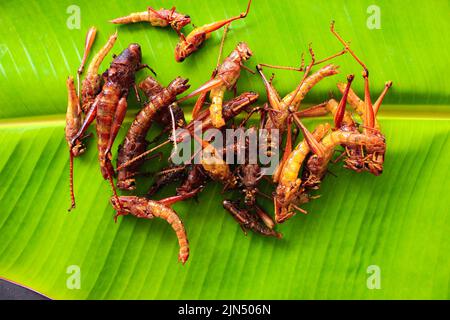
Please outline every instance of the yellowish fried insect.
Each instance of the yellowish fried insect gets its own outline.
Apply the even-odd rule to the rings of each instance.
[[[182,62],[189,56],[199,49],[203,42],[211,36],[211,33],[227,25],[236,20],[245,18],[248,14],[252,0],[249,0],[246,11],[237,16],[227,19],[211,23],[194,29],[186,36],[180,33],[179,32],[180,40],[175,49],[175,58],[177,62]]]
[[[351,132],[338,129],[328,134],[319,142],[308,130],[301,122],[298,118],[295,118],[300,127],[309,146],[313,154],[308,160],[304,171],[303,182],[304,180],[303,186],[310,188],[317,188],[321,182],[327,170],[327,166],[333,155],[335,148],[340,145],[346,145],[346,146],[371,148],[375,151],[382,152],[385,148],[385,138],[378,135],[369,135],[362,133]]]
[[[175,31],[179,32],[183,27],[191,22],[189,15],[182,14],[175,11],[175,6],[171,10],[162,8],[156,11],[153,7],[148,7],[147,11],[139,12],[132,13],[126,16],[117,18],[109,21],[112,23],[117,24],[126,24],[140,22],[147,22],[154,26],[161,27],[165,27],[170,25]]]
[[[228,189],[236,187],[238,182],[236,177],[232,172],[228,164],[224,161],[222,156],[213,145],[194,134],[194,139],[199,142],[202,148],[200,163],[205,171],[212,180],[220,182],[225,185]]]
[[[145,198],[133,196],[120,196],[119,198],[113,197],[111,198],[111,202],[118,216],[130,214],[139,218],[151,219],[157,217],[167,221],[171,226],[175,232],[178,239],[179,249],[178,260],[184,264],[187,260],[189,256],[189,245],[186,232],[182,221],[174,210],[165,205],[163,201],[153,201]]]
[[[214,127],[219,128],[225,125],[222,113],[222,109],[223,99],[225,91],[235,88],[236,83],[240,76],[241,67],[244,67],[243,62],[247,60],[252,56],[252,52],[246,43],[240,42],[236,47],[217,69],[215,77],[207,82],[197,89],[192,92],[188,95],[178,100],[178,102],[184,101],[194,96],[210,91],[210,96],[211,104],[209,108],[210,112],[210,116]]]
[[[334,36],[344,45],[346,49],[363,68],[362,75],[364,79],[364,109],[359,101],[361,99],[352,96],[351,103],[354,102],[357,107],[357,112],[363,117],[363,132],[368,135],[375,135],[384,140],[384,137],[376,120],[376,115],[387,92],[392,85],[391,81],[387,82],[382,92],[374,105],[371,99],[369,85],[369,72],[366,66],[356,55],[349,46],[349,45],[335,30],[333,20],[330,29]],[[362,155],[361,158],[365,164],[365,168],[373,174],[378,175],[382,173],[383,169],[385,149],[381,150],[377,145],[375,148],[370,147],[366,147],[366,156]]]
[[[283,222],[295,214],[295,209],[299,209],[298,205],[304,202],[307,202],[307,195],[302,193],[304,190],[301,186],[302,180],[298,178],[301,167],[308,154],[310,153],[310,149],[308,143],[303,139],[290,154],[286,161],[283,163],[278,183],[274,197],[275,219],[277,223]],[[326,123],[318,126],[312,134],[319,142],[326,134],[330,128],[330,124]],[[302,209],[301,211],[305,213]]]
[[[346,49],[319,61],[316,61],[314,52],[310,45],[309,50],[311,57],[311,62],[305,69],[303,58],[300,68],[287,67],[264,64],[258,64],[257,69],[261,76],[265,87],[269,103],[272,110],[269,114],[271,115],[267,120],[264,126],[268,129],[276,128],[285,132],[287,125],[287,119],[289,116],[290,112],[296,112],[307,93],[320,81],[326,77],[334,75],[338,73],[338,66],[330,64],[323,67],[316,72],[310,75],[309,74],[313,66],[323,63],[346,53]],[[300,71],[305,71],[302,79],[296,89],[281,99],[277,91],[273,86],[271,81],[267,79],[262,71],[262,66],[273,68]]]

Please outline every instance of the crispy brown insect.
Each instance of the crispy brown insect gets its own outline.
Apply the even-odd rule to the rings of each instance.
[[[177,103],[173,103],[167,108],[163,108],[157,112],[154,117],[154,121],[159,124],[164,128],[160,134],[149,143],[150,144],[155,142],[159,140],[163,135],[165,133],[173,129],[173,122],[175,123],[175,128],[181,128],[185,126],[186,122],[183,109],[179,107]],[[152,76],[149,76],[139,84],[139,88],[144,91],[144,92],[149,102],[152,100],[154,96],[161,92],[164,88]],[[175,120],[176,121],[172,121],[172,115]]]
[[[75,207],[75,199],[73,187],[73,158],[78,156],[85,151],[85,147],[82,142],[80,137],[74,140],[74,138],[81,127],[82,121],[81,117],[82,117],[81,107],[80,106],[78,97],[75,90],[75,87],[73,78],[69,76],[66,82],[68,93],[68,101],[66,117],[65,137],[69,147],[70,161],[70,186],[71,206],[69,209],[69,211]]]
[[[184,101],[196,95],[210,91],[211,106],[209,107],[211,120],[214,127],[219,128],[225,124],[225,120],[223,118],[222,111],[223,97],[226,90],[230,90],[234,88],[240,76],[240,71],[243,66],[243,62],[247,60],[252,56],[252,52],[246,43],[240,42],[237,46],[217,69],[216,75],[213,79],[208,81],[197,89],[192,92],[188,95],[180,99],[179,102]]]
[[[305,169],[303,173],[303,186],[309,188],[317,188],[322,180],[327,170],[327,166],[332,157],[335,148],[339,145],[343,145],[357,147],[374,148],[372,149],[380,152],[385,149],[385,143],[384,138],[377,135],[368,135],[363,133],[349,132],[338,129],[328,134],[319,142],[307,129],[298,118],[296,120],[300,126],[306,140],[312,152],[312,154],[307,161]]]
[[[191,22],[190,16],[183,14],[177,12],[174,6],[171,10],[162,8],[158,10],[153,9],[152,7],[148,7],[147,11],[139,12],[132,13],[126,16],[117,18],[109,21],[112,23],[117,24],[126,24],[140,22],[147,22],[154,26],[161,27],[165,27],[170,25],[172,29],[173,29],[179,33],[182,28]]]
[[[310,149],[306,141],[303,139],[289,155],[285,162],[281,166],[278,184],[274,196],[275,219],[277,223],[283,222],[294,215],[296,209],[306,214],[306,212],[298,206],[308,201],[308,195],[304,193],[304,189],[302,186],[302,181],[298,177],[303,163],[310,151]],[[313,133],[314,136],[319,142],[329,130],[330,126],[328,124],[324,124],[318,126]]]
[[[198,190],[200,192],[203,188],[208,180],[208,176],[201,165],[197,164],[193,164],[189,168],[187,176],[183,183],[177,189],[177,195],[183,196],[190,193],[194,190]]]
[[[208,92],[204,92],[199,95],[195,104],[192,110],[192,119],[196,119],[203,106],[205,103],[207,95]],[[213,71],[210,80],[214,79],[217,73],[217,69],[220,65],[221,58],[224,44],[227,33],[228,32],[229,24],[226,24],[223,33],[220,46],[219,53],[215,69]]]
[[[118,167],[144,152],[147,146],[146,136],[157,113],[163,108],[167,107],[176,100],[176,96],[189,88],[188,80],[178,77],[165,88],[154,94],[150,100],[137,115],[130,127],[124,140],[123,144],[119,147],[119,151],[117,163]],[[135,176],[144,159],[137,161],[128,167],[118,170],[118,180],[117,185],[119,189],[130,190],[135,189]]]
[[[189,245],[186,232],[182,221],[174,210],[168,207],[162,203],[144,198],[133,196],[121,196],[118,198],[112,197],[111,202],[114,208],[118,213],[118,215],[125,215],[130,214],[139,218],[151,219],[157,217],[166,220],[171,226],[175,232],[178,239],[179,249],[178,260],[184,264],[187,260],[189,256]]]
[[[208,175],[212,180],[217,181],[221,183],[230,189],[236,187],[238,182],[237,179],[233,174],[231,170],[229,165],[225,162],[223,158],[223,154],[216,149],[212,144],[202,139],[194,134],[194,139],[200,143],[202,149],[200,161],[203,168]]]
[[[151,186],[147,192],[146,197],[151,197],[162,188],[167,185],[173,182],[180,181],[186,177],[188,173],[188,166],[184,165],[176,165],[170,164],[169,166],[163,169],[156,174],[156,179]]]
[[[158,178],[152,186],[147,194],[148,196],[152,195],[162,187],[172,182],[178,181],[181,178],[186,178],[181,186],[177,190],[177,195],[182,195],[187,193],[204,185],[208,177],[203,170],[201,165],[186,166],[181,166],[169,167],[163,170],[162,169],[162,174],[158,174]],[[248,106],[253,103],[258,99],[258,93],[246,92],[224,104],[223,115],[226,120],[232,119]],[[202,132],[212,127],[211,120],[209,116],[209,110],[207,109],[201,112],[195,120],[198,121],[202,121]],[[178,141],[184,140],[185,134],[193,135],[194,131],[194,122],[192,121],[184,128],[188,131],[176,137]]]
[[[82,136],[89,125],[94,119],[96,114],[96,125],[98,140],[98,147],[100,168],[103,178],[108,180],[116,197],[117,193],[113,182],[114,170],[111,163],[111,148],[126,113],[127,103],[126,99],[129,91],[129,88],[135,84],[135,72],[146,66],[141,65],[141,50],[139,44],[130,44],[121,54],[114,59],[109,68],[104,74],[105,82],[101,91],[96,97],[81,128],[73,140],[74,141]]]
[[[273,111],[269,113],[270,117],[266,120],[265,129],[276,128],[285,132],[287,126],[287,119],[291,111],[296,111],[299,107],[300,104],[308,92],[321,80],[326,77],[332,76],[338,73],[338,67],[331,64],[323,67],[316,72],[302,80],[296,89],[281,99],[277,91],[266,77],[262,71],[262,69],[259,65],[257,68],[263,80],[269,103]],[[317,64],[313,62],[311,66]]]
[[[227,19],[221,21],[215,22],[196,28],[192,31],[186,36],[180,33],[180,40],[175,49],[175,60],[178,62],[182,62],[189,56],[196,51],[197,51],[204,41],[210,37],[211,33],[227,25],[233,21],[244,18],[246,17],[249,11],[252,0],[249,0],[246,12],[240,14],[240,15]]]
[[[334,117],[335,128],[338,128],[344,131],[359,133],[359,129],[351,114],[345,110],[346,102],[348,100],[348,96],[351,90],[350,85],[354,78],[353,74],[347,77],[347,83],[343,89],[343,96],[339,104],[336,100],[332,99],[323,104],[306,109],[297,114],[306,117],[312,117],[331,113]],[[344,159],[345,167],[354,171],[359,172],[365,169],[364,153],[361,146],[349,146],[342,144],[345,150],[342,155],[335,160],[338,160],[345,155]]]
[[[376,120],[376,115],[387,92],[392,85],[392,81],[388,81],[376,102],[372,105],[369,86],[369,72],[366,66],[356,55],[351,49],[348,43],[334,30],[334,21],[332,21],[330,29],[334,36],[344,45],[346,49],[363,68],[364,88],[364,109],[359,102],[361,100],[352,92],[349,102],[354,106],[358,113],[362,116],[364,125],[363,128],[363,132],[368,135],[374,135],[385,141],[384,135],[380,132],[380,128]],[[368,171],[375,175],[382,174],[384,161],[385,149],[380,149],[380,145],[379,145],[365,147],[367,155],[362,154],[362,158]]]
[[[237,203],[230,200],[223,200],[223,206],[233,217],[237,221],[241,227],[245,234],[247,234],[247,230],[251,230],[257,233],[267,236],[271,236],[281,238],[283,235],[270,228],[266,226],[264,222],[260,219],[258,215],[253,214],[247,210],[239,208]]]
[[[255,102],[259,96],[257,93],[251,92],[246,92],[225,103],[223,110],[223,115],[226,120],[228,120],[236,116],[244,110],[248,106]],[[156,147],[148,150],[136,156],[118,167],[118,171],[129,166],[142,159],[157,149],[171,142],[172,141],[168,140]],[[202,122],[202,130],[203,132],[212,127],[212,121],[208,110],[203,110],[195,120]],[[186,126],[186,130],[177,135],[176,141],[179,142],[186,138],[193,135],[195,126],[194,128],[195,123],[192,121]],[[173,140],[173,137],[170,138]]]

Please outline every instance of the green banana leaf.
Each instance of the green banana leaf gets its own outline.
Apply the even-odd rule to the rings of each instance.
[[[195,199],[173,206],[186,224],[192,255],[184,266],[177,262],[178,245],[172,229],[162,220],[145,221],[126,216],[114,223],[112,209],[109,203],[110,189],[99,173],[94,139],[90,140],[87,153],[75,161],[76,210],[68,213],[68,150],[64,137],[64,115],[66,107],[65,78],[75,74],[81,60],[86,30],[94,24],[99,30],[94,51],[117,29],[119,37],[113,52],[118,53],[131,42],[141,43],[144,61],[157,71],[160,82],[165,84],[178,75],[188,77],[193,89],[207,80],[216,63],[222,31],[214,33],[201,49],[181,64],[175,62],[172,53],[178,37],[172,30],[156,28],[142,24],[115,27],[107,20],[152,6],[156,8],[176,6],[178,11],[190,14],[196,26],[239,14],[246,9],[245,0],[214,1],[200,0],[178,1],[77,1],[75,10],[73,1],[41,1],[3,0],[0,7],[0,276],[25,285],[56,299],[336,299],[450,299],[450,201],[448,195],[450,175],[449,43],[450,5],[448,1],[378,1],[380,29],[369,29],[367,20],[373,15],[373,1],[286,1],[254,0],[248,18],[232,23],[224,48],[225,56],[240,41],[246,41],[255,53],[248,65],[252,70],[257,62],[296,66],[311,41],[318,60],[343,49],[329,31],[330,20],[335,20],[337,28],[369,68],[373,98],[381,91],[386,80],[393,80],[394,86],[387,96],[379,117],[388,145],[384,173],[379,177],[344,170],[339,163],[333,165],[319,192],[321,197],[304,206],[309,215],[298,215],[276,228],[283,233],[283,239],[264,238],[255,234],[244,235],[231,216],[222,209],[222,186],[212,183]],[[363,85],[360,66],[348,55],[335,59],[342,73],[321,82],[306,98],[308,104],[323,102],[332,93],[339,97],[335,84],[351,73],[357,74],[353,88],[362,96]],[[303,75],[293,71],[278,71],[273,83],[282,95],[293,89]],[[264,91],[259,77],[243,70],[237,91]],[[116,142],[121,140],[138,105],[131,96],[129,116]],[[73,266],[80,267],[80,288],[70,286]],[[153,172],[164,165],[153,159],[144,169]],[[72,14],[79,8],[80,28],[73,28]],[[174,193],[173,187],[159,193],[158,198]],[[141,178],[143,193],[152,179]],[[323,120],[304,120],[310,128]],[[271,202],[261,202],[265,209],[272,212]],[[375,275],[381,286],[371,286]],[[103,71],[111,60],[109,56],[102,66]],[[141,71],[138,80],[146,76],[146,71]]]

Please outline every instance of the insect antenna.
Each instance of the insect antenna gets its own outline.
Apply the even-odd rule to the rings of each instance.
[[[356,55],[350,47],[348,42],[347,42],[336,32],[335,27],[335,21],[332,21],[330,27],[331,32],[335,35],[338,40],[345,46],[345,50],[349,52],[355,59],[364,69],[364,70],[368,71],[367,67]]]
[[[168,140],[164,142],[151,149],[148,150],[135,157],[119,166],[117,169],[118,171],[123,169],[129,166],[133,163],[143,158],[152,152],[172,142],[169,140]]]

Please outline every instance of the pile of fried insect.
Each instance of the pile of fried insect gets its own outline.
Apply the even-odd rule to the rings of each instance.
[[[103,178],[109,182],[113,191],[111,202],[118,215],[130,214],[140,218],[161,217],[172,226],[178,238],[179,246],[179,259],[184,265],[189,255],[189,244],[183,222],[171,207],[174,203],[195,197],[211,179],[223,184],[227,190],[238,190],[242,200],[223,200],[223,206],[235,219],[245,232],[249,230],[268,236],[281,237],[274,227],[292,217],[297,211],[307,213],[300,206],[314,198],[312,191],[318,189],[326,173],[330,161],[344,161],[344,167],[359,172],[368,171],[375,175],[382,173],[386,146],[376,115],[385,96],[392,83],[388,81],[375,103],[371,101],[368,69],[336,31],[332,22],[330,30],[345,48],[331,57],[317,61],[310,45],[311,62],[305,67],[304,61],[299,68],[258,64],[257,69],[266,89],[267,103],[260,106],[253,106],[260,95],[253,92],[245,92],[228,101],[223,101],[224,93],[235,88],[242,68],[257,75],[243,64],[252,57],[252,52],[246,43],[242,42],[215,68],[210,79],[197,89],[182,98],[176,98],[189,88],[187,79],[177,77],[164,88],[150,75],[138,85],[147,99],[135,118],[118,150],[116,170],[112,163],[112,146],[125,117],[128,92],[132,87],[139,98],[139,92],[135,82],[135,73],[148,66],[141,63],[141,47],[137,44],[131,44],[119,55],[115,57],[110,66],[103,74],[99,74],[100,65],[117,40],[117,33],[112,35],[107,42],[92,59],[80,87],[80,77],[96,34],[94,26],[88,31],[82,63],[77,73],[78,93],[72,77],[67,79],[68,103],[66,122],[66,137],[70,150],[70,180],[72,208],[76,206],[73,190],[73,158],[83,153],[87,129],[95,118],[100,167]],[[247,146],[225,146],[224,150],[215,150],[212,142],[195,135],[192,122],[186,123],[180,102],[198,96],[192,112],[192,120],[202,121],[202,130],[213,128],[226,129],[236,116],[244,112],[248,114],[240,125],[243,126],[252,114],[260,114],[259,128],[283,132],[284,139],[270,139],[270,133],[267,142],[273,150],[279,148],[281,156],[278,167],[272,176],[264,176],[274,184],[274,193],[270,196],[258,190],[258,184],[263,176],[260,164],[249,161],[233,166],[226,163],[223,155]],[[181,38],[175,49],[176,61],[181,62],[200,48],[212,32],[224,27],[221,50],[227,28],[232,21],[245,18],[249,11],[251,0],[246,12],[234,17],[195,28],[186,37],[180,30],[192,21],[188,15],[178,13],[174,8],[157,10],[150,8],[146,11],[131,14],[111,21],[120,24],[148,22],[153,26],[173,28]],[[175,136],[175,128],[185,128],[210,158],[202,158],[199,164],[175,165],[169,160],[168,166],[159,173],[146,196],[118,196],[116,187],[122,190],[135,190],[136,177],[142,164],[154,155],[154,151],[164,144],[174,144],[182,138]],[[342,95],[339,101],[332,99],[306,109],[300,109],[301,103],[307,93],[323,78],[338,74],[338,66],[331,64],[324,65],[313,73],[311,68],[347,53],[351,54],[363,68],[364,100],[360,99],[350,88],[354,75],[348,75],[346,81],[336,84]],[[301,81],[293,91],[282,99],[263,71],[263,67],[285,69],[304,72]],[[331,113],[334,119],[334,128],[327,123],[319,124],[311,133],[302,123],[301,118],[323,116]],[[146,137],[153,122],[160,124],[164,130],[158,139],[166,141],[151,149]],[[175,181],[181,182],[175,195],[161,200],[152,200],[153,195],[164,186]],[[265,212],[257,203],[257,196],[273,198],[274,217]],[[304,139],[294,147],[292,133],[301,131]],[[334,157],[335,149],[342,150],[341,156]],[[353,113],[346,110],[347,100],[353,109]],[[360,125],[354,119],[354,114],[361,118]],[[209,92],[210,102],[205,101]],[[205,104],[210,105],[202,111]]]

